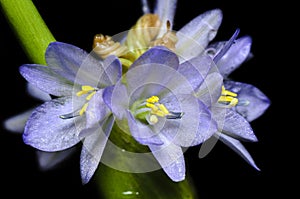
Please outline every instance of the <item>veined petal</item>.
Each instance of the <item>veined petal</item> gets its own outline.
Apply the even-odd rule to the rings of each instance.
[[[156,2],[156,6],[154,12],[155,15],[156,13],[159,17],[162,23],[162,29],[161,27],[160,32],[158,35],[158,37],[160,37],[168,30],[167,23],[169,21],[171,26],[170,28],[172,29],[173,22],[176,8],[177,0],[157,0]]]
[[[217,65],[220,72],[224,77],[226,77],[236,69],[246,60],[249,55],[251,48],[252,41],[251,37],[247,36],[246,36],[236,40],[235,42],[230,48],[224,56],[218,61]]]
[[[27,122],[25,128],[23,139],[25,143],[43,151],[50,151],[48,152],[64,150],[71,147],[78,143],[81,140],[77,137],[80,131],[85,128],[85,117],[75,117],[68,119],[63,119],[59,117],[67,113],[71,113],[80,108],[82,104],[74,102],[75,99],[69,98],[59,98],[51,101],[46,102],[34,110]]]
[[[129,105],[129,98],[127,92],[127,88],[120,82],[119,82],[115,85],[117,86],[111,86],[104,89],[103,94],[103,100],[104,102],[116,117],[120,120],[121,120],[127,117],[127,113],[126,110],[128,109]]]
[[[252,85],[244,83],[232,81],[225,81],[224,84],[226,88],[227,89],[238,94],[238,99],[243,102],[244,100],[244,104],[242,103],[238,104],[235,108],[236,111],[244,117],[250,122],[261,116],[268,108],[270,105],[270,101],[267,96],[263,93],[257,88]]]
[[[13,116],[9,118],[4,121],[4,128],[12,132],[17,133],[22,133],[24,132],[24,128],[27,121],[31,114],[34,110],[35,109],[30,109],[20,114]]]
[[[103,75],[98,79],[100,86],[98,87],[105,87],[110,86],[114,84],[121,78],[122,74],[122,65],[120,61],[116,56],[112,55],[106,58],[103,63],[104,68]]]
[[[102,94],[103,96],[103,89],[102,89],[98,91],[97,91],[92,98],[88,103],[88,106],[86,110],[86,117],[87,121],[86,128],[90,128],[105,118],[109,113],[110,112],[108,108],[104,102],[103,99]]]
[[[129,128],[132,135],[138,142],[144,145],[150,145],[148,144],[155,145],[162,145],[163,143],[163,142],[157,135],[149,126],[149,125],[142,124],[142,123],[136,120],[135,120],[134,116],[129,112],[131,111],[127,111],[128,123]]]
[[[223,83],[223,77],[219,73],[215,72],[210,74],[205,78],[205,81],[204,81],[196,92],[196,97],[202,101],[206,106],[210,106],[218,101],[219,97],[220,97]]]
[[[131,65],[131,69],[138,66],[148,64],[159,64],[168,66],[174,68],[175,70],[177,69],[179,65],[179,61],[177,55],[171,51],[167,48],[162,46],[155,46],[150,49],[143,54]]]
[[[214,67],[214,63],[213,61],[210,57],[206,56],[198,56],[194,58],[183,63],[179,65],[178,72],[187,78],[194,90],[198,88],[200,86],[210,70],[213,65]]]
[[[55,167],[67,158],[73,154],[76,150],[76,148],[74,147],[62,151],[52,152],[46,152],[37,150],[36,154],[37,152],[38,161],[40,169],[45,171],[46,170],[52,169]]]
[[[223,128],[219,127],[222,126],[218,124],[219,128],[220,131],[225,134],[235,138],[238,139],[255,142],[257,141],[257,139],[249,123],[246,119],[236,112],[234,110],[221,108],[213,108],[216,114],[214,115],[214,119],[219,123],[224,122]],[[225,115],[223,115],[224,113],[225,110]]]
[[[101,124],[100,126],[96,125],[95,128],[90,129],[92,132],[84,139],[80,158],[80,166],[82,182],[84,184],[88,183],[98,166],[102,156],[104,150],[114,122],[114,119],[112,115],[111,116],[104,120]]]
[[[87,58],[88,54],[88,53],[81,49],[73,45],[61,42],[53,42],[51,43],[50,43],[47,49],[45,54],[47,65],[51,67],[51,69],[61,76],[66,78],[73,83],[75,79],[80,66],[81,66],[82,62]]]
[[[217,127],[207,107],[200,101],[194,97],[190,95],[176,95],[178,102],[173,103],[175,99],[170,98],[164,99],[161,102],[165,105],[168,110],[176,112],[183,112],[183,116],[179,119],[167,120],[161,132],[168,140],[179,146],[186,147],[197,145],[203,142],[209,138],[217,131]]]
[[[181,57],[181,60],[188,60],[202,53],[207,46],[210,41],[213,40],[217,33],[217,31],[221,23],[222,19],[222,13],[220,9],[215,9],[206,12],[200,15],[191,21],[182,28],[177,32],[178,41],[176,45],[176,49],[177,54]]]
[[[34,64],[31,64],[27,65],[22,65],[20,68],[20,72],[25,79],[33,85],[38,88],[47,93],[57,96],[64,96],[71,95],[71,94],[73,90],[73,83],[68,80],[61,77],[57,74],[52,71],[50,67]]]
[[[233,150],[239,155],[253,167],[257,170],[260,170],[255,163],[253,159],[249,153],[246,149],[242,144],[241,142],[236,139],[233,138],[222,133],[218,132],[216,134],[219,139],[225,144]]]
[[[44,92],[32,84],[31,83],[27,83],[27,90],[30,95],[42,101],[47,101],[51,100],[51,96],[48,93]]]
[[[149,145],[149,147],[152,152],[154,156],[161,166],[165,172],[170,178],[172,180],[176,182],[177,182],[181,181],[185,179],[185,171],[186,173],[185,166],[185,161],[183,155],[182,148],[172,143],[166,142],[162,145]]]

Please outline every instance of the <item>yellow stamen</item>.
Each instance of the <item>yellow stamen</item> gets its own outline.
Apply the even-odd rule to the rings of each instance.
[[[88,104],[89,103],[85,103],[81,109],[79,113],[80,116],[83,115],[84,112],[85,114]]]
[[[222,95],[227,96],[237,97],[237,94],[230,91],[226,90],[224,86],[222,86]]]
[[[232,107],[237,105],[238,103],[237,94],[233,92],[226,90],[224,86],[222,86],[222,90],[221,95],[218,100],[218,102],[223,103],[229,104],[227,105],[231,107]]]
[[[159,104],[158,106],[161,111],[165,114],[169,114],[169,112],[166,107],[162,104]]]
[[[158,103],[159,101],[159,97],[155,96],[152,96],[146,100],[146,107],[151,108],[151,114],[161,117],[164,117],[169,114],[169,112],[167,108],[162,104]]]
[[[93,96],[96,92],[97,91],[93,91],[93,92],[89,94],[86,98],[86,100],[88,100],[89,101]]]
[[[157,103],[159,101],[159,97],[155,96],[153,96],[151,97],[146,100],[146,102],[151,103]]]

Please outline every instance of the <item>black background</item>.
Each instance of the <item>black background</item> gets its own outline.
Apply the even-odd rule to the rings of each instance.
[[[282,92],[276,71],[285,65],[279,65],[278,42],[274,42],[279,29],[279,15],[274,5],[263,5],[258,0],[250,1],[194,0],[187,1],[179,0],[173,29],[177,30],[196,16],[210,9],[219,8],[223,11],[223,22],[214,41],[228,39],[237,28],[241,29],[240,36],[249,35],[253,38],[252,51],[254,58],[235,71],[231,76],[234,80],[253,84],[266,94],[271,100],[272,104],[265,114],[251,124],[259,140],[257,143],[244,143],[253,157],[261,171],[257,171],[250,166],[235,153],[219,141],[215,147],[204,159],[198,159],[197,155],[199,147],[191,147],[186,154],[187,167],[192,176],[197,188],[200,198],[263,198],[269,198],[281,195],[288,196],[292,191],[290,184],[296,173],[287,172],[292,170],[288,155],[292,150],[290,140],[289,131],[281,130],[282,120],[287,115],[280,113],[281,102],[288,103],[285,99],[286,93]],[[16,198],[21,196],[27,198],[56,197],[54,198],[73,197],[98,198],[96,187],[93,182],[83,186],[81,184],[79,168],[79,152],[59,167],[51,171],[43,172],[38,169],[34,149],[24,144],[21,135],[11,133],[1,128],[0,136],[1,172],[0,179],[1,183],[0,190],[1,198]],[[99,33],[113,35],[131,27],[142,13],[139,0],[109,1],[65,1],[63,5],[61,0],[41,1],[33,1],[50,29],[57,40],[75,45],[90,52],[94,34]],[[37,101],[29,97],[25,90],[25,81],[18,72],[19,65],[30,63],[2,14],[0,12],[1,102],[0,120],[10,117],[35,105]]]

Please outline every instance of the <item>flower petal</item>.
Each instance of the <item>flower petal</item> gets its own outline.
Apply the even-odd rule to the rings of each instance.
[[[223,83],[223,78],[219,73],[215,72],[210,74],[205,78],[205,81],[204,81],[196,92],[196,97],[202,101],[206,106],[210,106],[218,101],[219,97],[220,97]]]
[[[224,84],[226,88],[227,89],[238,94],[238,98],[240,102],[235,108],[236,111],[244,117],[250,122],[261,116],[268,108],[270,105],[270,101],[267,96],[263,93],[257,88],[252,85],[238,82],[230,81],[225,81]]]
[[[163,143],[163,142],[149,126],[149,125],[142,124],[142,123],[136,120],[135,120],[134,116],[129,112],[131,111],[127,111],[128,123],[129,128],[132,135],[138,142],[144,145],[150,145],[148,144],[157,145],[162,145]]]
[[[30,95],[42,101],[47,101],[51,100],[51,96],[47,93],[44,92],[32,84],[30,83],[28,83],[27,86],[27,90]]]
[[[216,132],[217,137],[225,144],[228,146],[242,157],[246,161],[253,167],[257,170],[260,170],[255,163],[253,159],[249,153],[246,149],[242,144],[242,143],[235,139],[222,133],[218,132],[217,134]]]
[[[90,135],[84,139],[80,158],[80,166],[82,182],[84,184],[88,183],[98,166],[102,156],[104,150],[114,122],[114,119],[112,115],[111,116],[104,120],[102,124],[100,126],[96,125],[95,128],[91,129],[92,133],[89,133]]]
[[[34,110],[35,109],[30,109],[20,114],[13,116],[9,118],[4,121],[4,128],[12,132],[17,133],[22,133],[24,132],[24,128],[27,121],[31,114]]]
[[[52,152],[46,152],[37,150],[36,152],[37,154],[39,166],[41,170],[45,171],[51,169],[52,169],[55,167],[67,158],[73,154],[76,150],[76,148],[74,147],[62,151]]]
[[[20,68],[20,72],[24,78],[34,86],[38,88],[47,93],[57,96],[62,96],[71,95],[71,94],[73,90],[73,83],[68,80],[61,77],[52,71],[50,67],[34,64],[30,64],[28,65],[22,65]]]
[[[149,147],[155,157],[165,172],[170,178],[172,181],[177,182],[181,181],[185,179],[185,171],[186,173],[185,166],[185,161],[183,155],[182,148],[172,143],[165,142],[165,144],[159,146],[157,145],[149,145]]]
[[[126,110],[128,109],[129,105],[129,98],[128,96],[126,87],[120,82],[119,82],[115,85],[117,86],[111,86],[104,89],[103,94],[103,100],[106,105],[107,105],[116,117],[121,120],[127,117],[127,113]]]
[[[213,61],[210,57],[206,56],[198,56],[181,64],[180,65],[178,69],[178,72],[187,78],[191,85],[194,90],[198,88],[202,83],[205,77],[206,77],[212,66],[214,66],[214,62]]]
[[[257,139],[248,121],[238,113],[233,110],[226,108],[218,108],[214,107],[213,109],[214,115],[214,119],[217,121],[219,130],[223,133],[237,139],[240,139],[248,141],[256,142],[258,140]]]
[[[251,48],[252,39],[248,36],[246,36],[236,40],[235,42],[230,48],[224,56],[218,61],[217,65],[221,74],[225,77],[226,77],[236,69],[246,60],[249,55]]]
[[[176,45],[176,49],[177,54],[181,57],[181,60],[188,60],[202,53],[207,46],[210,41],[215,37],[222,20],[222,13],[220,9],[215,9],[206,12],[200,15],[191,21],[182,28],[177,32],[178,41]]]
[[[164,135],[170,141],[177,145],[184,147],[188,147],[200,144],[212,136],[217,130],[216,124],[212,119],[210,112],[206,106],[200,101],[194,97],[190,95],[176,95],[178,102],[174,102],[175,99],[169,98],[163,99],[161,102],[165,105],[168,110],[175,112],[183,112],[183,116],[179,119],[171,119],[167,120],[164,127],[160,133]]]
[[[158,37],[160,37],[168,30],[167,23],[169,21],[171,26],[168,28],[172,29],[173,22],[176,8],[177,0],[162,0],[164,1],[159,0],[157,1],[156,2],[156,6],[154,12],[155,15],[156,13],[159,17],[162,23],[162,26],[158,35]]]
[[[103,94],[103,89],[97,91],[92,98],[88,103],[88,106],[86,112],[86,117],[87,121],[86,128],[89,128],[93,126],[105,118],[109,113],[110,112],[103,100],[102,96]]]
[[[151,48],[143,54],[132,64],[130,68],[132,69],[133,68],[141,65],[150,64],[165,65],[171,67],[176,70],[177,69],[179,65],[179,61],[177,55],[171,51],[167,48],[162,46],[156,46]]]
[[[78,137],[79,132],[85,127],[85,117],[75,117],[68,119],[63,119],[59,117],[67,113],[71,113],[80,108],[80,104],[73,101],[76,99],[68,98],[59,98],[51,101],[46,102],[34,110],[27,122],[25,128],[23,139],[25,143],[30,145],[38,149],[49,152],[63,150],[72,147],[80,141]],[[75,104],[79,107],[74,107]]]

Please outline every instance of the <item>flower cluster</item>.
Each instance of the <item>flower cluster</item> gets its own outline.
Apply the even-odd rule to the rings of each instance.
[[[270,104],[269,99],[258,89],[249,84],[228,80],[228,75],[240,66],[250,56],[251,40],[249,36],[238,38],[238,29],[228,41],[212,42],[222,21],[222,12],[218,9],[208,11],[198,16],[175,33],[172,28],[176,5],[176,0],[158,1],[153,12],[147,4],[147,1],[142,1],[144,14],[130,30],[118,41],[113,37],[96,34],[93,51],[89,54],[76,46],[60,42],[54,42],[49,45],[45,54],[47,65],[25,64],[20,67],[21,74],[30,84],[29,89],[33,96],[37,96],[45,102],[34,110],[7,121],[7,127],[20,132],[24,124],[24,142],[40,150],[40,159],[46,168],[54,155],[57,163],[70,153],[67,149],[71,149],[80,142],[83,142],[80,160],[81,174],[83,183],[88,183],[98,166],[114,125],[117,125],[142,145],[146,145],[165,172],[174,182],[185,180],[185,163],[183,153],[185,148],[202,144],[212,137],[218,138],[240,155],[255,168],[259,169],[252,158],[240,141],[258,141],[249,123],[263,114]],[[50,155],[46,152],[58,152]]]

